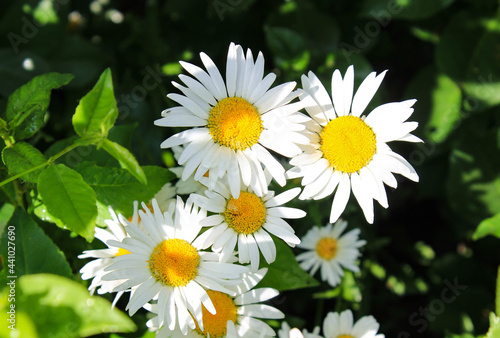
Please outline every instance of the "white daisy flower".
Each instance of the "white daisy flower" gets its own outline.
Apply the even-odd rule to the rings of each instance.
[[[347,225],[346,221],[340,220],[334,224],[336,225],[328,224],[324,227],[313,227],[306,233],[298,247],[309,251],[300,254],[296,257],[301,266],[305,271],[310,270],[310,274],[314,275],[320,267],[321,269],[321,279],[328,282],[333,287],[338,285],[343,275],[343,267],[354,272],[359,272],[359,267],[354,263],[360,254],[358,249],[366,243],[366,241],[358,239],[360,229],[354,229],[341,236]]]
[[[242,46],[231,43],[228,51],[225,81],[212,60],[204,53],[199,54],[207,71],[186,62],[179,62],[194,78],[184,75],[178,76],[185,86],[172,82],[183,94],[168,94],[169,98],[181,105],[161,112],[163,117],[154,123],[159,126],[172,127],[195,127],[169,137],[161,145],[162,149],[182,145],[187,145],[179,159],[179,164],[185,166],[182,177],[183,181],[194,173],[194,179],[198,180],[208,172],[212,189],[217,180],[228,174],[231,194],[238,198],[240,190],[240,180],[259,194],[268,192],[263,167],[267,169],[282,187],[286,182],[284,167],[271,154],[268,149],[287,157],[293,157],[303,152],[297,144],[309,144],[308,138],[300,132],[306,127],[302,124],[310,118],[298,112],[302,107],[301,102],[289,103],[298,95],[294,90],[296,82],[288,82],[269,89],[277,76],[273,72],[264,77],[264,58],[261,52],[255,60],[250,49],[245,55]]]
[[[102,280],[102,276],[105,274],[104,269],[111,265],[114,258],[131,252],[108,243],[108,240],[121,241],[128,235],[125,227],[127,223],[126,219],[121,214],[117,216],[112,207],[107,207],[113,220],[105,220],[106,228],[96,227],[94,237],[98,239],[102,242],[107,245],[108,249],[87,250],[77,257],[81,259],[92,258],[97,258],[85,264],[80,270],[82,280],[93,279],[89,287],[90,294],[93,295],[95,291],[99,294],[111,293],[115,287],[123,282],[123,280],[109,281]],[[130,220],[132,223],[137,224],[138,220],[138,203],[134,201],[134,213]],[[125,291],[120,291],[116,295],[112,304],[113,307]]]
[[[280,293],[276,290],[271,288],[263,288],[253,289],[262,279],[265,275],[268,269],[264,268],[257,271],[244,274],[242,282],[235,286],[228,287],[236,293],[231,298],[227,294],[211,290],[207,291],[213,303],[216,310],[216,314],[212,314],[203,307],[203,321],[204,331],[198,326],[193,330],[188,330],[187,335],[183,335],[178,328],[171,330],[165,327],[159,329],[158,317],[154,317],[146,323],[150,330],[157,331],[156,338],[165,338],[169,337],[174,338],[191,337],[195,338],[202,337],[214,338],[221,337],[243,337],[247,338],[270,337],[276,336],[274,330],[261,319],[281,319],[285,316],[281,311],[271,306],[261,303],[275,297]],[[152,312],[156,312],[156,304],[145,307]]]
[[[291,328],[289,324],[285,321],[283,321],[280,329],[278,332],[278,337],[281,338],[323,338],[319,335],[320,327],[315,327],[312,333],[310,333],[305,329],[304,328],[301,332],[298,328]]]
[[[291,189],[275,196],[273,190],[260,197],[250,189],[241,191],[236,199],[224,184],[216,184],[214,191],[206,190],[204,196],[194,194],[190,196],[195,204],[214,214],[201,221],[201,226],[211,227],[197,238],[196,244],[203,248],[211,247],[216,252],[220,252],[222,261],[226,261],[237,246],[240,264],[251,263],[252,270],[258,270],[261,252],[265,259],[270,264],[276,260],[276,247],[270,233],[283,240],[292,247],[300,243],[300,239],[294,234],[294,230],[283,218],[303,218],[306,214],[303,210],[281,206],[297,196],[300,192],[300,188]]]
[[[380,326],[373,316],[365,316],[361,318],[354,324],[353,315],[350,310],[346,310],[340,313],[332,312],[328,313],[323,323],[323,333],[326,338],[384,338],[385,334],[377,334]]]
[[[157,299],[160,325],[166,324],[172,330],[177,323],[182,333],[187,333],[188,327],[195,328],[195,319],[201,322],[202,312],[202,304],[210,313],[215,313],[215,309],[207,293],[207,289],[233,294],[235,293],[224,286],[240,282],[241,274],[249,270],[245,267],[228,263],[220,263],[218,254],[211,252],[201,252],[199,247],[192,244],[201,230],[200,221],[206,217],[206,211],[193,206],[188,200],[185,205],[179,197],[174,210],[162,214],[156,201],[152,200],[153,214],[143,202],[143,210],[139,211],[142,228],[127,223],[127,231],[130,237],[124,238],[122,242],[109,240],[110,244],[129,251],[130,254],[114,258],[113,263],[104,271],[110,271],[101,278],[108,281],[127,280],[113,290],[122,291],[135,288],[126,308],[131,316],[145,304],[153,299]]]
[[[418,181],[418,176],[413,167],[401,156],[390,149],[386,142],[395,141],[422,142],[418,137],[410,134],[417,126],[418,122],[405,122],[413,112],[412,106],[417,100],[390,103],[379,106],[366,115],[362,114],[379,87],[385,75],[385,71],[377,76],[372,71],[362,83],[353,98],[354,70],[350,65],[343,80],[339,70],[334,71],[332,78],[332,98],[312,71],[302,77],[303,92],[300,98],[314,122],[308,124],[311,145],[303,147],[304,153],[292,159],[290,163],[295,166],[287,173],[289,178],[303,177],[302,183],[305,187],[299,199],[321,199],[330,195],[336,190],[331,209],[330,222],[334,223],[340,216],[344,210],[349,198],[351,189],[361,207],[368,222],[373,223],[374,213],[372,200],[376,200],[386,209],[388,204],[384,183],[394,188],[398,185],[393,173],[400,174],[414,181]]]
[[[182,180],[184,169],[183,165],[182,166],[169,168],[179,179],[175,184],[176,193],[179,195],[188,195],[192,193],[203,194],[207,188],[207,187],[198,181],[194,180],[194,174],[192,174],[188,177]],[[184,146],[176,146],[172,148],[174,154],[174,158],[178,161],[184,149]],[[204,176],[208,177],[208,171]]]
[[[176,187],[174,186],[169,182],[164,185],[153,197],[157,202],[162,213],[167,211],[172,207],[170,206],[175,205],[177,193],[176,192]]]

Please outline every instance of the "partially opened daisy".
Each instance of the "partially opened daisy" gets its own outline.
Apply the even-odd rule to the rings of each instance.
[[[274,330],[262,320],[271,319],[281,319],[285,316],[281,311],[269,305],[261,303],[273,298],[280,294],[277,290],[270,288],[263,288],[253,289],[262,279],[268,270],[264,268],[257,271],[244,274],[241,282],[237,285],[228,287],[236,293],[231,297],[224,293],[210,290],[208,292],[216,310],[216,314],[212,314],[203,307],[203,330],[198,326],[193,330],[188,330],[187,335],[183,335],[178,328],[171,330],[166,327],[160,328],[158,321],[158,317],[153,317],[147,324],[151,330],[158,330],[156,337],[158,338],[207,337],[211,338],[228,337],[250,337],[271,337],[275,336]],[[155,304],[145,307],[151,311],[157,313],[157,306]]]
[[[341,235],[347,225],[347,221],[339,220],[334,225],[328,224],[324,227],[313,227],[306,233],[298,247],[309,251],[300,254],[296,257],[301,266],[305,271],[310,270],[310,274],[313,275],[321,268],[321,279],[328,282],[333,287],[338,285],[343,275],[343,267],[354,272],[359,272],[359,267],[354,263],[360,254],[358,249],[366,243],[366,241],[357,239],[361,230],[355,229]]]
[[[303,210],[281,206],[297,196],[300,192],[300,188],[291,189],[275,196],[273,190],[260,197],[250,189],[242,190],[237,198],[233,196],[226,186],[222,184],[217,184],[214,191],[207,190],[204,196],[194,194],[190,195],[194,203],[215,214],[201,221],[201,225],[210,228],[197,238],[196,244],[204,248],[212,246],[213,250],[222,254],[222,260],[226,261],[237,246],[240,264],[251,263],[252,270],[258,270],[261,252],[268,264],[274,262],[276,258],[276,247],[270,234],[272,234],[286,242],[289,246],[293,247],[300,242],[293,229],[283,218],[291,219],[304,217],[306,214]]]
[[[212,60],[204,53],[199,54],[207,71],[194,65],[181,61],[181,66],[195,78],[184,75],[178,76],[185,85],[173,83],[183,94],[168,94],[169,98],[181,105],[161,112],[163,117],[154,123],[159,126],[172,127],[195,127],[169,137],[161,145],[162,149],[182,145],[187,145],[179,159],[179,164],[185,166],[182,179],[187,179],[192,173],[197,181],[208,172],[211,189],[219,178],[228,174],[230,189],[234,197],[239,197],[241,179],[246,186],[251,186],[254,191],[264,193],[268,191],[263,168],[267,168],[277,182],[282,186],[286,183],[285,170],[269,151],[270,150],[287,157],[297,156],[302,151],[296,144],[306,144],[310,141],[300,133],[304,128],[303,122],[310,119],[297,111],[302,108],[301,103],[290,103],[297,95],[294,82],[288,82],[269,89],[277,76],[271,73],[264,77],[264,57],[260,52],[255,61],[250,50],[245,54],[242,47],[231,42],[228,51],[225,81]]]
[[[410,133],[418,126],[418,122],[405,122],[413,112],[412,107],[416,100],[388,103],[373,109],[370,113],[363,115],[364,111],[380,85],[385,75],[385,71],[378,75],[373,72],[365,78],[353,98],[354,70],[350,65],[343,80],[339,70],[334,71],[332,78],[332,96],[330,97],[321,82],[312,72],[302,76],[303,93],[300,97],[314,122],[307,125],[311,144],[303,147],[304,153],[292,159],[290,163],[295,166],[287,173],[290,178],[303,177],[302,183],[305,187],[299,199],[321,199],[330,195],[336,190],[331,209],[330,222],[335,222],[343,212],[348,201],[351,190],[361,207],[368,222],[373,223],[374,216],[373,199],[377,200],[386,209],[388,204],[384,183],[394,188],[398,185],[393,173],[400,174],[414,181],[418,181],[418,176],[413,167],[401,156],[390,149],[386,142],[395,141],[422,142],[419,138]]]
[[[87,263],[80,270],[82,280],[93,279],[89,287],[90,294],[94,294],[95,290],[99,294],[111,293],[116,286],[125,281],[123,280],[106,281],[101,279],[105,273],[104,269],[111,265],[114,259],[112,258],[131,253],[126,250],[108,243],[108,240],[121,241],[128,235],[125,226],[127,223],[126,219],[121,215],[116,214],[112,207],[108,207],[112,220],[105,220],[106,228],[95,227],[95,237],[108,246],[107,249],[87,250],[77,257],[81,259],[92,258],[96,258]],[[138,220],[138,203],[134,201],[134,213],[129,222],[137,224]],[[112,304],[113,307],[125,291],[121,291],[117,293]]]
[[[162,214],[155,199],[151,201],[153,212],[143,203],[144,210],[139,211],[142,228],[128,223],[127,230],[129,236],[120,241],[108,241],[113,245],[129,251],[129,254],[114,258],[113,263],[105,270],[109,272],[101,278],[108,281],[119,280],[126,280],[113,290],[122,291],[134,288],[126,309],[132,315],[145,304],[153,299],[157,299],[160,325],[164,323],[172,329],[177,325],[184,334],[189,327],[196,328],[195,319],[201,323],[202,305],[211,313],[215,313],[215,309],[207,293],[207,289],[233,294],[235,293],[224,286],[240,282],[241,274],[249,270],[245,267],[228,263],[220,263],[218,254],[211,252],[204,252],[192,244],[200,232],[200,222],[206,215],[206,211],[193,206],[189,201],[185,203],[178,197],[174,213],[168,212]]]
[[[323,323],[323,333],[325,338],[384,338],[385,334],[377,334],[380,326],[373,316],[365,316],[361,318],[354,324],[353,315],[350,310],[346,310],[340,313],[334,312],[328,313]]]

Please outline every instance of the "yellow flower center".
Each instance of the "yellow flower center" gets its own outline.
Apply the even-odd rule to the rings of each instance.
[[[166,240],[157,245],[154,249],[150,257],[149,264],[150,271],[157,281],[165,285],[177,287],[186,285],[197,276],[197,270],[200,261],[200,257],[197,251],[191,244],[184,240],[175,238]]]
[[[131,252],[127,250],[122,248],[118,248],[118,250],[116,254],[115,253],[115,257],[122,256],[120,255],[130,254]]]
[[[335,338],[355,338],[351,335],[347,334],[342,334],[344,335],[339,335]]]
[[[265,223],[266,217],[266,208],[262,200],[253,193],[245,192],[241,192],[238,199],[231,198],[228,202],[224,214],[225,219],[229,226],[233,228],[237,233],[246,234],[250,234],[256,231]]]
[[[237,309],[232,298],[225,294],[217,291],[209,290],[207,292],[216,310],[216,314],[212,315],[203,305],[202,311],[204,331],[201,331],[197,324],[196,327],[196,331],[200,334],[206,337],[210,334],[210,338],[214,338],[225,337],[227,332],[227,321],[230,320],[235,323],[237,319]]]
[[[376,151],[376,135],[372,130],[361,118],[354,116],[341,116],[330,121],[320,134],[321,142],[321,150],[325,157],[334,168],[336,170],[347,173],[353,173],[358,171],[369,163]]]
[[[336,240],[334,238],[328,237],[324,237],[319,240],[316,246],[316,251],[321,258],[328,260],[332,259],[336,254],[338,249],[338,245]]]
[[[257,143],[263,130],[263,124],[257,109],[245,99],[237,97],[229,97],[220,101],[210,112],[208,120],[208,127],[214,141],[219,144],[230,148],[234,150],[244,150],[252,146]]]

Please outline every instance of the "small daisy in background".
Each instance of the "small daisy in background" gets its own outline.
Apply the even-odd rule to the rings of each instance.
[[[385,334],[377,334],[379,328],[379,324],[373,316],[365,316],[360,318],[355,324],[351,310],[346,310],[340,313],[334,312],[328,313],[323,322],[323,334],[325,338],[384,338]]]
[[[129,237],[125,237],[121,242],[110,240],[111,245],[127,250],[129,254],[114,258],[112,264],[104,270],[108,272],[101,278],[106,281],[125,280],[113,291],[123,291],[134,288],[126,308],[131,315],[153,299],[157,299],[159,324],[161,327],[165,323],[172,330],[177,324],[182,332],[186,334],[188,327],[196,328],[195,320],[201,323],[202,313],[202,304],[211,313],[215,313],[215,308],[206,290],[211,290],[232,294],[235,292],[224,287],[240,282],[243,273],[247,272],[249,268],[229,263],[220,263],[219,255],[213,252],[202,251],[192,244],[201,230],[200,221],[206,217],[206,211],[194,206],[189,201],[185,203],[178,196],[173,215],[170,211],[162,214],[155,199],[151,202],[153,213],[143,202],[143,210],[139,211],[142,227],[127,222],[127,230]]]
[[[206,71],[194,65],[181,61],[181,66],[195,78],[180,74],[179,79],[187,86],[172,82],[184,95],[172,93],[167,96],[181,105],[164,110],[161,119],[155,121],[155,125],[167,127],[193,127],[167,138],[161,145],[162,149],[182,145],[186,145],[178,161],[184,168],[181,179],[185,180],[194,173],[194,180],[200,180],[208,171],[209,188],[213,188],[217,180],[227,175],[231,194],[237,198],[240,192],[240,180],[260,195],[267,192],[267,184],[264,173],[265,167],[281,187],[286,184],[285,170],[281,164],[268,150],[271,150],[286,157],[293,157],[303,152],[297,144],[309,144],[309,139],[300,132],[305,129],[304,122],[310,119],[298,111],[303,107],[300,102],[289,103],[299,95],[294,90],[296,82],[288,82],[269,89],[277,76],[272,72],[264,77],[264,57],[260,52],[255,61],[249,48],[245,56],[242,46],[231,43],[228,51],[225,82],[213,61],[204,53],[199,53]]]
[[[209,337],[215,338],[222,337],[272,337],[276,335],[273,329],[262,320],[271,319],[281,319],[285,316],[282,312],[272,306],[261,303],[276,297],[279,293],[277,290],[270,288],[263,288],[253,289],[264,277],[267,272],[266,267],[255,272],[245,273],[240,284],[227,287],[235,292],[231,297],[226,294],[218,291],[207,291],[216,310],[215,315],[209,312],[203,307],[203,330],[198,326],[194,329],[188,330],[187,334],[184,334],[176,327],[173,331],[166,327],[160,327],[158,317],[156,316],[149,320],[147,325],[151,331],[157,331],[156,338]],[[157,313],[157,304],[148,304],[145,308],[154,313]]]
[[[278,331],[278,337],[281,338],[321,338],[323,337],[319,335],[320,327],[318,326],[314,328],[313,332],[309,333],[305,328],[301,331],[297,328],[291,328],[289,324],[285,321],[283,321],[281,327]]]
[[[201,226],[211,227],[198,237],[196,244],[203,248],[211,247],[216,252],[220,252],[223,261],[229,258],[233,251],[237,248],[240,264],[251,263],[252,270],[258,270],[260,261],[260,252],[270,265],[276,258],[276,247],[270,233],[283,240],[292,247],[300,243],[300,239],[295,234],[294,229],[282,218],[294,219],[303,217],[307,214],[303,210],[281,206],[297,196],[300,192],[300,188],[293,188],[275,196],[273,190],[260,197],[250,189],[241,191],[236,199],[225,185],[221,184],[216,184],[214,191],[207,190],[204,197],[193,193],[190,197],[194,203],[214,214],[201,221]]]
[[[95,227],[95,233],[94,237],[98,239],[103,243],[107,245],[108,249],[87,250],[77,257],[81,259],[96,258],[86,264],[80,269],[81,277],[84,280],[94,278],[88,288],[92,296],[96,290],[98,294],[112,293],[114,288],[125,281],[123,280],[108,281],[102,280],[102,276],[107,272],[103,270],[112,264],[113,258],[130,253],[126,250],[108,243],[109,239],[120,242],[128,236],[125,227],[127,223],[126,219],[120,214],[118,216],[110,205],[108,209],[113,220],[105,220],[106,228]],[[134,201],[134,213],[130,220],[133,224],[138,224],[138,203]],[[120,291],[116,295],[112,304],[113,308],[125,291]]]
[[[332,94],[331,98],[314,73],[310,72],[302,77],[302,93],[300,97],[308,113],[314,121],[307,124],[309,130],[304,134],[309,136],[311,143],[303,147],[304,153],[293,158],[289,161],[294,167],[287,172],[289,178],[303,177],[301,184],[305,187],[299,199],[321,199],[331,195],[336,190],[333,200],[330,216],[330,223],[336,222],[344,210],[349,199],[351,190],[362,209],[366,219],[371,224],[374,219],[373,200],[377,200],[382,207],[387,208],[388,204],[384,183],[394,189],[398,185],[393,173],[401,174],[413,181],[418,181],[418,175],[412,166],[401,156],[391,150],[387,143],[393,141],[422,142],[422,140],[410,133],[418,126],[418,122],[405,122],[413,112],[412,107],[416,100],[389,103],[379,106],[366,115],[362,115],[381,83],[386,71],[376,76],[375,72],[370,73],[362,83],[353,97],[354,77],[354,68],[350,65],[343,80],[339,70],[334,71],[332,78]]]
[[[339,284],[344,273],[343,267],[354,272],[358,272],[359,268],[355,261],[360,255],[359,248],[367,242],[363,240],[359,240],[360,229],[354,229],[342,235],[342,233],[347,226],[347,222],[343,220],[339,220],[333,225],[330,223],[323,227],[316,226],[310,229],[302,239],[298,247],[309,251],[299,254],[296,258],[302,268],[307,271],[310,270],[310,274],[314,275],[320,268],[322,281],[327,281],[333,288]]]

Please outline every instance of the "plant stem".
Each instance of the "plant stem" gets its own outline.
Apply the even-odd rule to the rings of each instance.
[[[79,146],[81,144],[74,143],[73,144],[67,147],[55,155],[49,158],[46,162],[39,164],[24,171],[8,178],[0,183],[0,187],[15,180],[20,177],[27,174],[42,168],[46,166],[51,164],[60,157],[64,155],[75,148]]]

